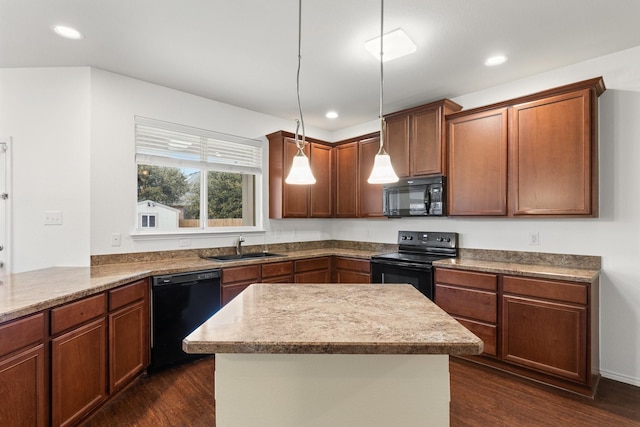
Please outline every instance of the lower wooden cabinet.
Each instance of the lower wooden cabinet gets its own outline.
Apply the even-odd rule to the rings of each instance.
[[[497,356],[498,315],[497,275],[444,269],[436,269],[435,276],[435,288],[434,295],[436,303],[472,332],[484,341],[483,355]]]
[[[370,260],[342,257],[335,257],[334,267],[335,275],[334,282],[339,283],[371,283],[370,264]]]
[[[45,334],[43,312],[0,326],[0,426],[45,426],[49,424],[48,405],[49,396],[45,369],[46,363],[46,354],[43,342]]]
[[[597,313],[598,299],[598,279],[590,283],[550,280],[529,277],[435,268],[435,302],[484,341],[485,347],[483,356],[471,358],[476,361],[582,394],[593,395],[598,373],[598,322]]]
[[[149,362],[149,281],[145,279],[6,323],[0,326],[0,426],[70,426],[78,424],[95,409],[107,401],[111,393],[123,387],[144,370]]]
[[[221,306],[225,305],[239,294],[250,285],[254,283],[260,282],[261,272],[261,265],[249,265],[247,266],[243,266],[224,268],[222,269],[221,284]]]
[[[502,359],[523,366],[582,383],[588,383],[590,379],[588,339],[589,335],[588,325],[587,286],[563,282],[557,282],[505,276],[503,280],[502,311]]]
[[[295,283],[329,283],[331,279],[331,264],[330,257],[320,257],[294,261],[294,277]]]
[[[106,399],[107,395],[106,379],[107,375],[107,326],[106,319],[102,317],[85,325],[72,330],[53,339],[51,343],[51,372],[52,394],[51,404],[52,424],[56,426],[67,426],[75,423]]]
[[[148,363],[149,343],[146,325],[148,321],[149,314],[144,302],[140,301],[119,310],[109,315],[109,389],[111,393],[126,384],[144,369]]]

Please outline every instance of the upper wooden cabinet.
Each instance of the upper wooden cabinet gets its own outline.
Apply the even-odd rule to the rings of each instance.
[[[507,215],[507,207],[507,108],[493,110],[460,116],[448,122],[449,147],[448,206],[450,215]]]
[[[347,218],[366,217],[383,217],[382,210],[383,206],[382,199],[382,185],[367,183],[372,170],[375,156],[379,149],[380,140],[379,133],[372,133],[338,144],[334,149],[335,169],[336,173],[335,194],[335,217]]]
[[[294,135],[283,131],[279,131],[267,136],[269,144],[269,218],[297,218],[320,217],[331,217],[333,213],[332,202],[332,171],[331,146],[318,141],[307,138],[307,143],[303,150],[309,158],[312,171],[316,179],[316,183],[312,185],[286,185],[285,180],[290,170],[293,158],[297,151]]]
[[[510,133],[510,187],[511,204],[514,215],[540,214],[579,215],[598,215],[597,186],[597,137],[594,131],[596,127],[597,100],[594,89],[582,89],[560,95],[547,97],[537,101],[527,102],[513,106],[511,110]]]
[[[400,177],[409,177],[447,174],[445,127],[445,115],[458,111],[463,107],[453,102],[445,99],[385,116],[386,127],[385,132],[385,147],[389,154],[396,174]]]
[[[453,114],[447,117],[449,157],[449,182],[448,189],[449,215],[497,215],[520,216],[534,215],[598,217],[597,97],[605,90],[602,78],[596,78],[501,103]]]
[[[358,190],[359,182],[358,165],[359,143],[356,141],[340,145],[334,147],[335,174],[335,217],[341,217],[353,218],[358,216]]]

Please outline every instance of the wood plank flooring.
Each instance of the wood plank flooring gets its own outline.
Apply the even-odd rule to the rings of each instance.
[[[520,426],[551,426],[610,427],[640,426],[640,388],[602,378],[596,399],[593,400],[544,386],[462,360],[452,359],[450,364],[451,386],[451,427]],[[213,381],[214,359],[208,358],[187,365],[171,369],[142,378],[84,423],[82,427],[172,427],[176,426],[215,427]]]

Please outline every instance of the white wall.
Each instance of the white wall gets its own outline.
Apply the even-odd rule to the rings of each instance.
[[[0,69],[0,136],[13,138],[13,188],[11,194],[13,209],[13,240],[7,249],[12,251],[13,264],[11,270],[16,272],[57,265],[89,265],[90,246],[89,177],[90,142],[89,119],[89,68],[39,68],[35,69]],[[63,211],[63,225],[44,225],[44,211]]]
[[[460,247],[578,254],[602,256],[603,265],[601,279],[600,335],[601,371],[604,376],[640,386],[640,246],[640,52],[640,47],[631,49],[511,83],[453,99],[466,109],[481,106],[558,86],[603,75],[607,91],[599,98],[600,188],[600,217],[596,219],[474,219],[451,218],[442,219],[344,220],[333,221],[333,238],[393,242],[400,229],[451,231],[461,233]],[[540,246],[529,246],[528,234],[533,231],[539,233]],[[357,135],[344,129],[339,138]]]
[[[265,135],[280,130],[295,131],[295,122],[280,119],[167,88],[96,69],[91,69],[91,255],[181,249],[179,237],[142,239],[134,239],[131,235],[135,228],[136,214],[136,171],[134,157],[134,119],[135,115],[251,138],[262,139],[267,146]],[[266,233],[245,234],[246,245],[285,241],[330,239],[330,223],[320,221],[297,221],[294,228],[288,221],[265,220]],[[229,246],[234,245],[237,234],[203,237],[189,236],[190,248]],[[265,149],[264,166],[263,193],[268,194],[268,151]],[[332,137],[330,133],[316,129],[306,129],[313,137],[328,140]],[[121,233],[121,247],[111,247],[111,233]],[[264,215],[268,217],[268,201],[265,197],[262,201]]]

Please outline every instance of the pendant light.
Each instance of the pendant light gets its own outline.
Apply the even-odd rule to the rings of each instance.
[[[389,154],[384,150],[385,123],[383,113],[383,65],[384,13],[384,0],[381,0],[380,42],[380,125],[380,148],[374,159],[374,165],[370,176],[367,183],[374,184],[381,184],[397,182],[399,179],[392,166]]]
[[[296,86],[297,88],[297,97],[300,119],[296,119],[296,127],[295,140],[297,152],[293,159],[292,167],[285,181],[287,184],[302,185],[315,184],[316,180],[311,171],[308,157],[303,152],[306,141],[304,122],[301,106],[300,97],[300,80],[301,58],[301,38],[302,0],[299,0],[299,20],[298,43],[298,62]],[[299,131],[300,125],[302,128],[302,141],[299,140]]]

